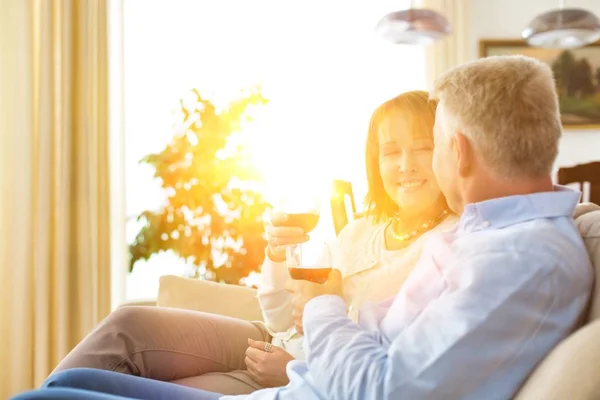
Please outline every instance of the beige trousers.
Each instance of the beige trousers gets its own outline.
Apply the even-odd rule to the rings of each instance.
[[[271,342],[271,337],[261,324],[207,313],[168,308],[131,306],[118,309],[103,321],[61,361],[54,372],[67,369],[84,367],[115,371],[162,381],[166,381],[225,394],[247,394],[261,388],[247,373],[244,361],[248,338]]]

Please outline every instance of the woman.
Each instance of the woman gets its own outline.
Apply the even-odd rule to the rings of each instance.
[[[280,215],[268,229],[268,243],[258,293],[266,324],[255,323],[202,313],[154,307],[131,307],[118,310],[106,319],[60,363],[55,372],[84,367],[120,372],[226,394],[244,394],[265,387],[286,385],[285,365],[294,358],[303,358],[301,335],[293,327],[290,296],[283,288],[289,276],[284,262],[286,245],[304,242],[309,239],[300,228],[282,227]],[[356,321],[359,309],[365,301],[380,301],[395,295],[419,258],[424,241],[431,232],[446,229],[457,221],[450,213],[432,172],[433,126],[436,104],[430,101],[426,92],[416,91],[403,94],[382,104],[372,115],[366,148],[366,163],[368,183],[368,216],[350,223],[324,253],[323,264],[340,269],[344,277],[344,292],[350,306],[349,316]]]

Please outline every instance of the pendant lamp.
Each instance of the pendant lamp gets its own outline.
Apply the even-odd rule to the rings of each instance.
[[[451,28],[446,18],[435,11],[427,9],[414,9],[411,1],[411,8],[409,9],[392,12],[384,16],[376,25],[376,32],[384,39],[395,44],[427,45],[451,33]]]
[[[550,48],[562,48],[564,49],[582,47],[592,43],[600,39],[600,19],[595,15],[589,11],[583,9],[573,8],[564,8],[564,0],[559,1],[559,9],[546,12],[534,18],[522,33],[522,37],[532,46]]]

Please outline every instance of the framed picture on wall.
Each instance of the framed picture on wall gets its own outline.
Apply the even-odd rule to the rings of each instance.
[[[582,48],[570,49],[550,49],[531,47],[521,40],[490,40],[484,39],[479,42],[479,57],[502,55],[520,54],[536,58],[548,64],[552,67],[556,81],[559,98],[562,122],[565,129],[600,129],[600,41]]]

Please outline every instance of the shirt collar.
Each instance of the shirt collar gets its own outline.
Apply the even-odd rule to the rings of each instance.
[[[458,225],[459,229],[466,231],[475,231],[487,229],[499,229],[533,219],[572,216],[581,196],[581,192],[562,186],[555,185],[553,192],[543,192],[525,195],[517,195],[498,198],[475,203],[466,204]]]

